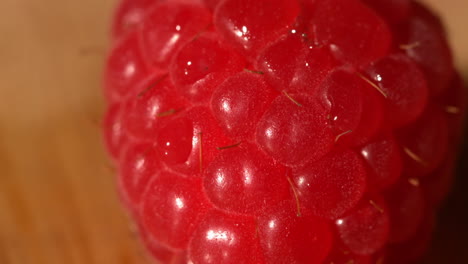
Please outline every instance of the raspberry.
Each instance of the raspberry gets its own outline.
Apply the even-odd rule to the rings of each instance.
[[[394,54],[381,59],[377,61],[367,70],[370,77],[380,88],[386,96],[385,105],[389,114],[386,119],[390,126],[396,128],[407,124],[413,121],[420,116],[427,103],[427,95],[428,93],[425,79],[422,72],[418,68],[415,63],[405,56],[400,54]]]
[[[345,62],[357,65],[362,65],[375,60],[383,56],[389,51],[392,37],[388,27],[384,20],[364,4],[357,0],[322,0],[317,1],[310,25],[311,34],[315,36],[317,42],[328,46],[335,54],[339,58]]]
[[[225,78],[243,69],[245,64],[241,56],[219,43],[215,35],[204,34],[195,39],[182,48],[179,52],[171,65],[170,74],[172,80],[181,94],[193,102],[204,102],[209,101],[211,93]],[[231,58],[227,61],[225,58]]]
[[[452,63],[452,57],[441,21],[423,5],[406,0],[122,0],[116,12],[112,32],[113,44],[105,69],[105,93],[109,106],[103,123],[106,147],[117,166],[120,195],[135,221],[148,252],[161,263],[180,264],[186,263],[325,264],[415,263],[428,248],[437,211],[450,189],[466,106],[466,90]]]
[[[287,180],[284,176],[286,171],[285,167],[275,163],[267,156],[254,146],[244,144],[240,146],[224,150],[216,157],[206,169],[204,180],[205,193],[215,206],[227,210],[240,213],[256,215],[262,212],[266,209],[288,198],[289,196],[289,185]],[[236,156],[236,160],[231,158]]]
[[[265,78],[279,91],[296,92],[306,92],[310,93],[314,92],[332,69],[339,64],[327,47],[313,47],[304,42],[301,35],[297,32],[293,34],[288,34],[270,45],[261,53],[256,62],[256,67],[265,74]]]
[[[246,72],[241,72],[227,78],[216,90],[213,94],[211,101],[211,108],[220,125],[224,130],[226,134],[236,139],[241,140],[252,138],[255,133],[255,126],[266,110],[278,93],[272,90],[261,75],[253,74]]]
[[[263,150],[282,163],[293,166],[301,165],[309,160],[316,160],[330,152],[333,146],[333,135],[332,128],[328,125],[327,110],[316,100],[314,100],[305,94],[286,94],[276,98],[271,104],[269,109],[265,113],[257,125],[256,136],[256,141]],[[316,150],[311,152],[309,147]]]
[[[265,211],[263,216],[258,219],[258,237],[262,238],[260,241],[264,254],[266,263],[322,263],[330,249],[332,242],[332,234],[330,226],[323,220],[315,216],[306,210],[302,210],[299,216],[294,205],[290,201],[286,201],[269,211]]]
[[[163,2],[155,4],[141,23],[141,29],[139,33],[140,41],[143,53],[152,66],[156,67],[167,68],[168,65],[175,51],[185,42],[196,36],[196,34],[210,25],[210,14],[206,9],[189,2]]]
[[[384,203],[381,198],[373,198],[369,199],[365,199],[357,206],[355,210],[335,221],[338,234],[342,241],[354,254],[366,256],[375,252],[381,248],[387,242],[389,230],[389,222],[388,209],[384,207]]]
[[[256,221],[253,217],[242,215],[225,213],[219,210],[213,209],[204,216],[204,218],[193,235],[189,247],[189,258],[194,263],[205,263],[209,264],[220,263],[225,263],[229,264],[242,263],[251,264],[264,263],[264,259],[256,233],[258,228]]]
[[[149,184],[146,196],[143,201],[141,211],[142,215],[143,227],[150,232],[161,243],[175,249],[182,249],[186,248],[190,238],[200,219],[199,215],[203,215],[208,206],[208,202],[199,190],[202,188],[201,180],[196,178],[188,178],[169,172],[163,171],[154,177],[156,178]],[[177,180],[176,184],[173,183]]]
[[[216,28],[223,38],[229,42],[235,47],[248,56],[248,58],[253,58],[260,49],[286,32],[292,25],[299,12],[299,5],[297,1],[279,0],[262,1],[240,0],[226,0],[219,3],[216,9],[213,20]]]
[[[126,201],[131,204],[138,204],[141,200],[142,195],[151,179],[161,168],[160,161],[155,157],[154,152],[155,152],[151,145],[149,145],[142,143],[132,143],[126,144],[126,148],[119,160],[120,166],[119,171],[120,173],[119,178],[121,191]]]
[[[398,144],[392,135],[382,135],[369,142],[362,146],[361,151],[362,157],[364,158],[367,169],[367,184],[373,189],[378,190],[382,190],[394,184],[398,180],[401,175],[402,167],[402,163],[401,152]]]
[[[155,2],[160,0],[122,0],[117,10],[116,9],[115,17],[113,25],[112,32],[114,38],[118,38],[130,31],[136,26],[143,21],[146,12]]]
[[[107,65],[105,73],[105,92],[107,99],[111,102],[121,101],[126,95],[148,75],[149,71],[147,66],[144,61],[140,50],[137,36],[135,33],[131,33],[118,41],[115,45],[107,61]]]

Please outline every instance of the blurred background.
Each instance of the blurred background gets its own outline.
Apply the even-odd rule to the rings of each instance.
[[[58,263],[85,264],[103,264],[146,263],[145,256],[120,205],[116,194],[112,169],[104,151],[101,140],[100,121],[104,108],[101,92],[101,73],[108,43],[108,30],[112,12],[117,0],[0,0],[0,264],[53,264]],[[425,263],[468,263],[468,219],[467,212],[468,194],[463,193],[468,185],[466,178],[468,172],[465,160],[462,164],[455,189],[442,213],[434,244]],[[456,62],[466,79],[468,72],[468,35],[465,30],[468,25],[468,0],[425,0],[444,18],[455,54]]]

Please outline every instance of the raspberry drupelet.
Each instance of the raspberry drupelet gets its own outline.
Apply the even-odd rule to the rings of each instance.
[[[351,264],[411,264],[421,257],[429,244],[435,215],[450,187],[466,106],[466,91],[455,69],[443,26],[437,16],[417,1],[407,0],[121,0],[115,14],[112,33],[113,44],[105,70],[105,93],[109,108],[103,122],[106,145],[118,169],[120,196],[137,224],[144,244],[159,263],[174,264]]]

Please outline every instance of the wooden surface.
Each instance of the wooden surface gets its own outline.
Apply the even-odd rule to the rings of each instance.
[[[0,264],[105,264],[146,263],[144,255],[116,198],[114,180],[101,141],[99,122],[103,109],[100,82],[102,63],[107,45],[107,29],[114,0],[0,0]],[[431,252],[431,263],[468,263],[463,245],[467,243],[466,213],[464,214],[466,198],[459,190],[452,196],[450,205],[445,209],[441,220],[444,225],[438,232],[436,245]],[[464,69],[468,69],[468,38],[466,34],[468,2],[463,0],[431,1],[445,18],[448,25],[458,64]]]

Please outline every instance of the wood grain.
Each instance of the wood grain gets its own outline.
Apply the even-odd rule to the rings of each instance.
[[[0,112],[0,264],[52,264],[59,263],[82,264],[119,264],[146,263],[145,255],[132,231],[116,195],[113,175],[102,146],[99,123],[103,110],[100,82],[102,64],[108,44],[108,24],[115,0],[47,0],[1,0],[0,5]],[[456,214],[463,209],[464,197],[457,193],[452,197],[453,202],[444,213],[441,221],[454,228],[439,231],[435,249],[431,251],[432,263],[468,263],[468,259],[460,246],[467,242],[466,238],[468,233],[464,225],[465,216]],[[468,2],[463,0],[451,0],[441,1],[431,0],[447,21],[452,42],[455,48],[457,63],[462,69],[468,69],[468,38],[466,34]],[[448,255],[451,262],[439,262]]]

